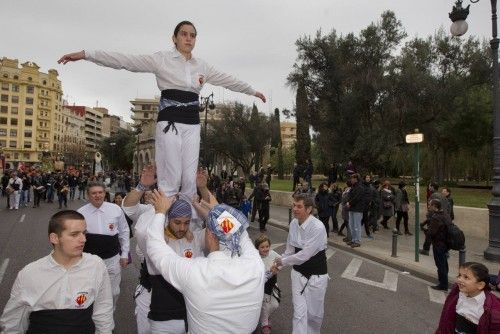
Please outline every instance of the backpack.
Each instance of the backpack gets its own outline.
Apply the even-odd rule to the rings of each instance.
[[[454,250],[460,250],[465,249],[465,236],[463,232],[458,226],[451,222],[447,224],[447,245],[449,249]]]

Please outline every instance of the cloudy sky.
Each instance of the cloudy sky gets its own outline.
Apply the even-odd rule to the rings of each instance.
[[[137,97],[152,98],[159,93],[154,76],[107,69],[85,61],[58,66],[57,61],[62,54],[83,49],[101,49],[136,54],[147,54],[172,47],[171,36],[175,25],[181,20],[191,20],[199,31],[194,53],[216,67],[249,83],[268,97],[269,102],[264,104],[255,98],[206,85],[201,95],[214,93],[216,101],[238,100],[249,105],[255,101],[260,111],[269,112],[275,108],[293,108],[295,94],[286,85],[286,78],[296,58],[295,41],[301,36],[313,34],[319,29],[329,33],[334,28],[339,34],[356,33],[378,19],[383,11],[389,9],[395,12],[410,37],[424,37],[434,33],[442,26],[448,32],[450,23],[448,16],[453,4],[453,0],[267,0],[200,0],[196,1],[144,0],[48,0],[0,0],[0,57],[16,58],[21,62],[35,61],[44,73],[51,68],[58,69],[65,97],[70,104],[107,107],[111,113],[130,121],[130,100]],[[468,20],[469,30],[467,34],[489,39],[491,35],[491,9],[489,1],[484,0],[472,5]]]

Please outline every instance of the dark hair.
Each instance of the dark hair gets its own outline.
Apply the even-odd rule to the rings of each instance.
[[[64,210],[58,212],[51,217],[49,221],[48,230],[48,234],[54,233],[60,236],[62,232],[65,228],[64,223],[68,220],[85,220],[84,216],[80,213],[74,210]]]
[[[308,194],[304,193],[298,193],[300,194],[296,194],[293,196],[293,200],[296,202],[303,201],[305,207],[314,207],[314,200],[312,196]]]
[[[122,192],[118,192],[116,193],[115,194],[113,199],[113,203],[115,201],[117,196],[121,196],[123,200],[126,196],[126,193]]]
[[[196,36],[197,35],[197,31],[196,28],[192,22],[185,20],[186,21],[181,21],[181,22],[177,24],[174,30],[174,35],[176,38],[182,26],[187,25],[189,25],[193,27],[195,31]]]
[[[451,196],[451,192],[450,188],[446,187],[441,188],[444,190],[446,190]]]
[[[105,185],[101,182],[96,181],[92,181],[88,183],[87,192],[91,191],[90,190],[90,188],[95,187],[101,187],[105,192],[106,188]]]
[[[484,282],[485,284],[485,289],[488,289],[490,280],[488,268],[484,265],[480,263],[476,262],[466,262],[459,266],[461,268],[470,270],[474,275],[478,282]]]
[[[263,234],[256,239],[255,238],[254,244],[257,250],[261,243],[268,242],[270,246],[271,244],[271,242],[268,236]]]
[[[354,179],[353,178],[357,180],[358,182],[360,179],[360,175],[357,173],[355,173],[351,175],[350,178],[350,179]]]
[[[429,205],[434,206],[439,210],[443,209],[442,208],[442,204],[440,200],[438,199],[432,199],[429,201]]]

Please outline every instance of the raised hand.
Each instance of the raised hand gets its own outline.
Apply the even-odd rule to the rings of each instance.
[[[257,92],[253,95],[259,98],[265,103],[266,101],[266,97],[261,93],[259,92]]]
[[[200,168],[199,168],[196,175],[196,184],[197,188],[202,189],[203,189],[207,188],[208,180],[208,172],[206,169]]]
[[[155,208],[155,212],[157,213],[161,213],[166,214],[175,200],[176,196],[167,197],[164,193],[155,189],[152,193],[150,198],[150,202]]]
[[[58,63],[63,65],[69,62],[76,61],[80,60],[85,59],[85,52],[83,49],[82,51],[71,53],[64,55],[58,60]]]
[[[147,165],[143,170],[141,174],[140,181],[141,184],[145,186],[153,186],[156,182],[155,171],[156,173],[155,167],[151,165]]]

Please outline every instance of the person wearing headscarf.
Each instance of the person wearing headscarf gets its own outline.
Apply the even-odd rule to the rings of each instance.
[[[238,210],[224,204],[218,205],[213,196],[210,196],[209,211],[207,215],[207,226],[205,234],[205,243],[208,254],[206,258],[200,257],[190,260],[180,256],[165,242],[163,235],[163,224],[167,213],[176,197],[169,197],[155,190],[151,201],[155,208],[156,214],[149,224],[147,246],[147,253],[152,265],[160,271],[164,279],[182,293],[186,304],[188,327],[191,334],[239,333],[244,334],[253,332],[258,325],[263,297],[265,277],[264,265],[247,232],[248,222],[246,217]]]
[[[149,223],[155,215],[155,209],[150,203],[149,199],[151,195],[150,191],[144,192],[137,188],[131,190],[121,204],[124,211],[132,220],[137,222],[135,226],[135,233],[137,241],[137,253],[141,261],[140,279],[135,293],[137,330],[138,334],[161,333],[186,333],[188,328],[185,302],[182,294],[162,277],[161,273],[153,266],[147,255],[146,243],[147,239],[147,231]],[[188,259],[203,256],[204,240],[205,231],[199,230],[190,232],[192,213],[191,203],[179,198],[170,208],[163,224],[164,230],[163,236],[165,241],[178,256]],[[142,172],[140,182],[144,185],[149,187],[155,184],[155,172],[153,166],[148,166]],[[140,199],[144,195],[147,204],[139,204]]]

